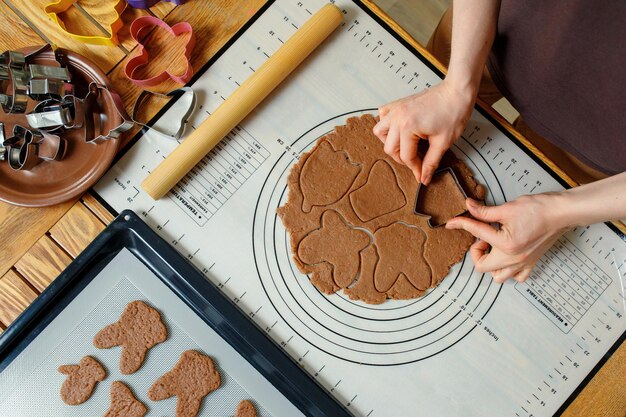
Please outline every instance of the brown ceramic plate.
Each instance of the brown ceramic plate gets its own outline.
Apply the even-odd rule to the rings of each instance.
[[[98,144],[85,143],[83,129],[74,129],[61,135],[67,142],[67,150],[64,158],[60,161],[44,161],[28,171],[13,171],[5,161],[0,161],[0,200],[16,205],[34,207],[48,206],[60,203],[79,196],[98,180],[106,171],[115,156],[118,146],[118,139],[111,139]],[[109,86],[110,82],[104,73],[94,64],[78,54],[68,51],[63,51],[68,59],[68,65],[73,77],[72,82],[77,90],[76,94],[80,97],[85,95],[89,84],[94,81]],[[101,95],[96,110],[103,114],[101,126],[102,131],[95,134],[106,134],[122,121],[109,98]],[[0,119],[5,125],[5,135],[9,137],[15,123],[28,127],[25,116],[20,114],[5,114],[0,109]],[[39,64],[57,65],[52,50],[38,54],[32,62]],[[31,110],[36,103],[30,101],[27,112]]]

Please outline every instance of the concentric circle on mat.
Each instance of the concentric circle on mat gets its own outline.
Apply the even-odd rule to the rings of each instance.
[[[390,366],[419,361],[440,353],[457,343],[479,325],[497,298],[501,287],[483,274],[476,273],[468,256],[459,264],[455,265],[441,284],[421,298],[406,301],[390,300],[380,305],[372,305],[350,300],[343,292],[328,296],[319,292],[297,268],[293,262],[288,235],[276,213],[276,209],[285,203],[287,196],[287,177],[291,167],[295,161],[291,154],[283,153],[274,165],[265,181],[256,205],[253,228],[253,249],[259,278],[266,293],[277,312],[293,331],[318,349],[343,360],[367,365]],[[473,170],[477,180],[487,187],[487,203],[498,204],[506,201],[502,188],[488,164],[470,142],[462,138],[455,144],[454,153]],[[374,111],[367,109],[338,115],[315,126],[293,141],[291,148],[301,153],[310,150],[317,140],[351,117]]]

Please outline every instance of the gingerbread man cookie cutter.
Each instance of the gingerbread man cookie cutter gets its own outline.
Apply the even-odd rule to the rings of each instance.
[[[430,228],[437,228],[445,225],[446,221],[438,223],[432,223],[432,216],[428,214],[421,212],[419,209],[420,198],[423,198],[424,192],[427,187],[420,182],[417,189],[414,205],[414,214],[419,216],[428,218],[427,223]],[[448,167],[437,170],[433,175],[433,179],[436,177],[447,174],[450,174],[453,179],[455,184],[462,196],[463,196],[464,200],[468,198],[468,196],[461,184],[456,174],[452,168]],[[464,215],[468,213],[468,209],[466,209],[452,217],[456,217]]]
[[[193,74],[193,68],[190,60],[193,49],[195,45],[195,37],[191,25],[186,22],[180,22],[171,26],[162,20],[153,16],[143,16],[134,20],[131,25],[130,33],[133,38],[138,44],[139,54],[128,60],[124,68],[124,72],[127,78],[137,85],[143,87],[150,87],[155,86],[169,79],[181,84],[186,84],[191,78]],[[145,47],[139,37],[141,31],[150,26],[158,26],[168,31],[174,36],[179,36],[185,33],[190,33],[190,37],[185,47],[186,70],[182,75],[173,74],[166,70],[155,76],[145,79],[136,78],[135,73],[138,68],[145,65],[149,62],[149,55]]]
[[[73,38],[82,42],[91,44],[109,46],[115,46],[119,43],[117,33],[124,25],[121,16],[122,12],[126,9],[127,5],[126,0],[113,0],[113,10],[115,13],[115,19],[110,24],[104,25],[109,35],[108,36],[88,35],[81,35],[73,33],[67,30],[65,23],[58,15],[66,11],[75,4],[79,0],[58,0],[45,6],[44,11],[51,19],[64,33]]]

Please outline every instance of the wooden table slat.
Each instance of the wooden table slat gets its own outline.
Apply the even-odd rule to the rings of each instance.
[[[73,259],[48,236],[44,235],[39,241],[32,246],[29,250],[15,265],[16,271],[22,275],[38,292],[42,292],[65,268]]]
[[[115,217],[93,196],[91,190],[82,196],[81,200],[86,207],[89,208],[100,221],[105,224],[109,224]]]
[[[65,216],[56,224],[50,230],[50,235],[53,240],[74,258],[105,228],[104,224],[84,205],[80,201],[75,203]]]
[[[0,321],[7,327],[27,307],[34,301],[37,295],[24,281],[15,271],[9,270],[0,280],[0,304],[2,307],[0,310]]]

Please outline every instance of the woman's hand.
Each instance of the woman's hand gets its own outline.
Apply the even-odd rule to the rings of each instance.
[[[565,225],[561,208],[563,196],[558,193],[541,194],[524,196],[499,206],[484,206],[469,198],[466,203],[470,213],[475,219],[460,217],[449,220],[445,227],[449,229],[464,229],[480,239],[474,243],[470,249],[470,254],[478,272],[491,272],[495,281],[500,283],[510,278],[522,282],[528,278],[538,260],[569,227]],[[488,223],[500,223],[499,230]]]
[[[411,169],[417,181],[428,185],[444,154],[458,138],[464,129],[470,117],[475,99],[475,88],[458,88],[451,82],[445,81],[418,94],[395,101],[379,108],[380,121],[374,128],[373,132],[384,144],[384,151],[399,163],[404,164]],[[418,143],[421,138],[429,141],[429,147],[422,161],[418,152]]]

